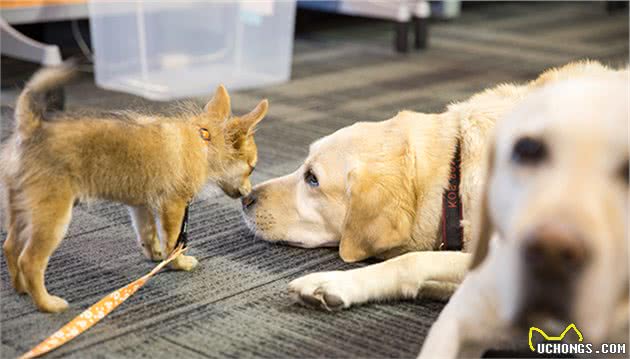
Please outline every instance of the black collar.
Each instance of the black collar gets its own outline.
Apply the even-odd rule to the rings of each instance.
[[[458,138],[454,155],[451,162],[449,180],[448,185],[443,194],[442,238],[442,242],[440,246],[441,250],[463,250],[463,229],[461,225],[462,215],[462,203],[459,191],[461,176],[461,159],[460,142]]]

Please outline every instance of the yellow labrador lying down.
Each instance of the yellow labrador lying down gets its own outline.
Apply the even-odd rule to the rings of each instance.
[[[579,62],[545,72],[536,80],[523,85],[504,84],[476,95],[464,102],[453,104],[442,114],[427,114],[404,111],[388,121],[373,123],[358,123],[312,143],[308,158],[294,173],[268,181],[255,187],[250,195],[242,200],[245,220],[257,236],[269,241],[283,242],[304,247],[339,246],[340,256],[346,261],[358,261],[373,256],[387,258],[408,252],[413,252],[388,261],[356,270],[316,273],[297,279],[290,284],[290,290],[298,301],[331,309],[339,309],[367,301],[400,298],[412,298],[420,295],[441,298],[449,297],[468,271],[473,230],[470,224],[472,213],[479,205],[486,174],[484,165],[487,138],[494,130],[496,120],[501,118],[534,89],[563,79],[591,74],[596,76],[614,72],[595,62]],[[443,235],[443,194],[449,184],[450,164],[459,147],[461,166],[459,191],[463,205],[462,218],[464,251],[439,251]]]
[[[426,358],[479,357],[484,350],[515,338],[525,345],[531,325],[537,327],[556,337],[572,322],[576,325],[591,348],[583,347],[583,354],[595,357],[601,343],[625,343],[628,351],[628,179],[629,149],[628,143],[629,91],[628,71],[579,77],[546,86],[523,101],[497,127],[496,145],[490,153],[488,176],[476,226],[479,238],[472,262],[472,268],[431,329],[420,356]],[[427,271],[415,274],[426,276]]]

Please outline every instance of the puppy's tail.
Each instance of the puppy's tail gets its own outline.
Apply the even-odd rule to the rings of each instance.
[[[36,72],[28,82],[18,98],[15,110],[15,116],[17,132],[22,138],[28,138],[40,127],[43,119],[43,112],[45,109],[45,101],[43,98],[46,93],[65,84],[71,78],[76,74],[76,70],[74,62],[67,61],[58,66],[44,68]]]

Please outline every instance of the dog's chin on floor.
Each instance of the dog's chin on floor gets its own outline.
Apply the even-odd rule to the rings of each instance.
[[[278,239],[270,237],[263,231],[265,229],[259,230],[259,224],[251,218],[246,209],[241,209],[241,215],[242,219],[246,226],[253,235],[253,239],[259,240],[273,244],[302,248],[306,249],[314,247],[309,245],[302,241],[295,239],[285,239],[287,238]],[[316,246],[317,247],[338,247],[338,242],[334,241],[330,241]]]
[[[274,244],[297,247],[306,248],[308,247],[303,242],[296,240],[278,239],[270,238],[258,229],[257,223],[248,215],[246,209],[241,208],[241,216],[242,220],[252,235],[253,239],[262,241]],[[203,201],[213,201],[217,198],[223,196],[223,191],[216,184],[209,182],[200,191],[196,197],[196,199]],[[329,245],[333,247],[333,244]]]
[[[288,246],[292,247],[309,248],[299,241],[291,241],[283,239],[279,240],[271,239],[264,236],[262,232],[258,230],[256,225],[245,213],[241,212],[242,217],[244,222],[255,240],[266,242],[270,244]]]

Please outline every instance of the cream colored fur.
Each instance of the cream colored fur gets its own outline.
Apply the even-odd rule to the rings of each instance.
[[[591,352],[583,352],[585,357],[612,356],[599,351],[601,343],[624,343],[628,349],[628,294],[628,169],[629,155],[628,132],[630,76],[627,69],[562,77],[557,71],[549,74],[558,79],[529,96],[499,124],[489,157],[487,186],[482,193],[483,201],[476,214],[478,245],[475,251],[473,267],[434,324],[422,348],[421,358],[480,357],[486,349],[514,345],[526,347],[529,327],[535,326],[554,336],[560,334],[569,323],[574,323],[583,335],[584,344],[592,344]],[[526,164],[515,161],[516,142],[524,138],[533,138],[543,143],[546,149],[542,160]],[[555,274],[559,267],[564,275]]]
[[[586,76],[597,77],[620,73],[593,62],[583,62],[547,71],[538,80],[522,86],[503,85],[474,96],[468,101],[450,106],[448,112],[442,115],[456,124],[452,133],[460,133],[462,140],[462,189],[466,238],[468,243],[464,252],[437,252],[439,240],[439,223],[441,211],[441,196],[445,179],[439,177],[447,173],[449,156],[438,156],[440,139],[447,143],[435,130],[430,130],[432,122],[429,115],[402,113],[403,118],[414,118],[420,121],[428,121],[429,125],[411,122],[415,129],[421,128],[434,136],[425,135],[422,131],[414,132],[417,144],[432,143],[434,153],[416,144],[415,151],[423,155],[412,157],[416,161],[415,168],[427,170],[437,178],[432,181],[428,173],[425,181],[414,181],[420,184],[433,184],[433,191],[433,202],[429,204],[427,195],[420,196],[413,238],[403,243],[417,243],[415,248],[407,248],[411,252],[381,263],[353,270],[315,273],[296,279],[289,284],[289,291],[297,302],[331,309],[340,309],[371,301],[426,296],[446,300],[461,282],[473,260],[470,250],[477,248],[475,260],[480,260],[486,241],[480,241],[477,246],[473,237],[480,238],[487,227],[478,217],[481,208],[486,205],[483,196],[487,175],[487,152],[491,146],[495,122],[509,113],[534,90],[571,78]],[[331,158],[343,164],[355,145],[361,149],[355,156],[366,156],[363,151],[369,154],[372,147],[385,148],[393,137],[389,137],[383,123],[377,123],[372,130],[368,125],[352,126],[315,143],[306,164],[325,161],[332,170],[323,171],[323,181],[333,181],[330,187],[322,186],[326,199],[331,188],[344,177],[330,175],[341,172],[342,165],[331,163]],[[284,183],[283,195],[290,194],[295,173],[286,177],[255,187],[254,192],[259,191],[260,195],[256,206],[271,207],[278,199],[275,194],[276,182]],[[312,212],[335,213],[331,218],[342,218],[346,221],[343,201],[348,199],[338,194],[335,200],[322,200],[320,205],[317,201],[303,202],[297,206],[313,206]],[[432,193],[426,189],[419,191],[417,184],[415,193],[389,191],[392,195],[416,198],[416,192]],[[410,129],[402,126],[400,117],[385,122],[405,133]],[[336,141],[336,137],[351,138],[347,132],[357,133],[355,142]],[[335,243],[334,230],[327,229],[332,225],[326,224],[321,232],[329,233],[331,244]],[[256,228],[258,233],[273,233],[273,228]],[[361,198],[366,202],[372,200],[370,196]],[[519,120],[525,124],[528,120],[526,116]],[[285,222],[295,218],[288,216],[283,218]],[[258,208],[249,211],[258,215]],[[380,240],[389,241],[390,237],[385,236]],[[579,197],[580,190],[576,190],[574,195]],[[339,227],[344,225],[342,221],[337,221]],[[440,126],[450,126],[443,121]],[[335,186],[343,188],[344,182]],[[374,208],[383,208],[381,204]]]
[[[496,122],[509,111],[529,92],[543,84],[579,74],[606,71],[605,67],[595,62],[580,62],[547,71],[536,80],[526,84],[503,84],[475,95],[468,100],[453,104],[443,113],[431,114],[403,111],[391,119],[377,123],[360,122],[340,130],[313,143],[308,157],[294,173],[262,183],[254,188],[253,194],[257,199],[255,204],[244,209],[245,220],[256,235],[265,240],[278,241],[303,247],[340,246],[340,255],[346,261],[358,261],[372,256],[388,258],[408,252],[439,249],[441,238],[442,197],[450,171],[450,164],[457,141],[461,141],[461,180],[460,191],[463,203],[463,221],[466,252],[470,251],[472,230],[470,222],[473,209],[477,207],[484,182],[483,164],[488,138],[492,133]],[[311,169],[319,180],[319,188],[310,188],[304,181],[305,172]]]

